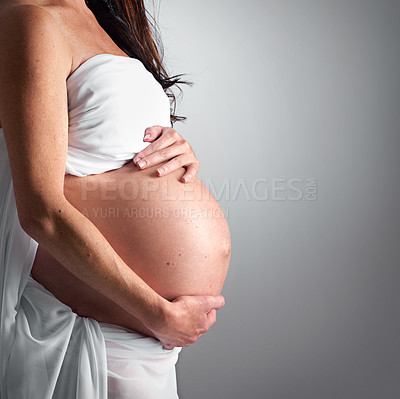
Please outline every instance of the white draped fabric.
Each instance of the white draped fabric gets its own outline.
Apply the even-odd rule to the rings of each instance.
[[[39,244],[22,230],[18,218],[8,156],[2,129],[0,127],[0,399],[177,399],[175,366],[180,348],[165,350],[159,341],[109,323],[100,323],[90,318],[80,317],[29,275]],[[99,173],[120,167],[145,146],[142,140],[145,127],[157,125],[169,125],[169,102],[161,88],[139,61],[126,57],[100,53],[86,61],[67,80],[69,120],[69,142],[66,172],[78,176]]]

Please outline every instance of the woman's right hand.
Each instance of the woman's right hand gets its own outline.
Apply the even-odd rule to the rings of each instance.
[[[154,334],[162,343],[166,349],[172,349],[175,347],[186,347],[196,342],[201,336],[205,334],[216,321],[216,310],[221,309],[225,304],[225,300],[223,296],[219,295],[217,296],[181,296],[168,303],[163,313],[162,320],[157,321],[155,326],[150,327]]]

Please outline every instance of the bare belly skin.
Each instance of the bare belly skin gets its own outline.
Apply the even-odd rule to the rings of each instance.
[[[185,184],[178,181],[184,173],[183,168],[162,177],[154,176],[156,166],[140,171],[130,162],[120,169],[86,177],[65,176],[64,193],[69,202],[95,224],[122,259],[150,286],[163,297],[170,300],[182,295],[215,295],[221,292],[230,261],[230,237],[229,228],[221,208],[213,196],[199,179],[195,178],[194,182]],[[62,302],[69,306],[79,315],[129,328],[149,335],[153,335],[141,323],[117,305],[88,286],[70,273],[39,245],[31,273],[33,278],[39,282]]]

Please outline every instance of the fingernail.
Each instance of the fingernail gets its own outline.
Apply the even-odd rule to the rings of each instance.
[[[140,157],[134,160],[135,164],[136,164],[142,159]]]
[[[157,169],[158,176],[159,175],[163,175],[165,173],[165,169],[164,168],[161,168]]]
[[[148,137],[149,139],[151,135],[148,133],[144,136],[144,140],[148,139]]]
[[[142,168],[143,167],[146,165],[146,161],[142,160],[143,161],[138,162],[138,166]]]

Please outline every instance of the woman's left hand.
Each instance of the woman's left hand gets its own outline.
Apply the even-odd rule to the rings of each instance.
[[[199,162],[192,148],[188,142],[179,135],[177,131],[170,127],[153,126],[146,129],[143,141],[153,142],[134,156],[133,161],[139,169],[144,169],[150,166],[156,165],[162,162],[167,161],[162,165],[160,165],[156,171],[158,176],[162,176],[183,167],[187,170],[180,180],[185,183],[190,182],[196,175],[199,169]]]

